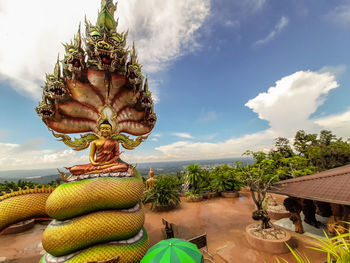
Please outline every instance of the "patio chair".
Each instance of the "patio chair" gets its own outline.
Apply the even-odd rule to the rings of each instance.
[[[187,240],[187,241],[192,243],[196,245],[199,250],[201,250],[212,259],[213,259],[213,256],[209,253],[207,245],[207,234],[205,233],[203,234],[198,236]]]
[[[163,218],[162,217],[162,222],[164,226],[165,224],[165,229],[166,239],[174,238],[174,229],[173,231],[174,225],[171,223],[170,223]]]

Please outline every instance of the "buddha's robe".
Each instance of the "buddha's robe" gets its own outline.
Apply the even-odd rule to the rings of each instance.
[[[94,165],[91,163],[82,165],[78,165],[68,168],[72,175],[79,175],[83,174],[96,172],[100,173],[119,172],[128,171],[129,165],[118,161],[120,153],[119,152],[119,143],[111,139],[106,139],[104,143],[103,143],[101,147],[96,149],[97,154],[95,160],[98,163],[103,163],[108,162],[115,165],[106,168],[102,167],[106,165]]]

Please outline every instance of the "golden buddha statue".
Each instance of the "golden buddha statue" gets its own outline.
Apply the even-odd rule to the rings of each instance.
[[[130,165],[125,163],[120,162],[119,142],[111,138],[112,134],[112,125],[107,121],[109,120],[104,120],[99,126],[100,136],[96,139],[91,142],[90,152],[89,156],[90,164],[78,165],[66,168],[71,172],[72,175],[78,175],[96,173],[123,172],[129,169]]]
[[[146,190],[151,189],[153,186],[156,180],[154,177],[154,172],[151,166],[150,169],[148,173],[148,175],[149,179],[147,180],[146,181]]]

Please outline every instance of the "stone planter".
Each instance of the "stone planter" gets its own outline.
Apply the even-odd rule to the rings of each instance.
[[[210,192],[209,194],[210,198],[213,198],[219,196],[219,193],[217,192]]]
[[[185,197],[185,193],[179,193],[177,194],[181,197]]]
[[[166,212],[170,210],[174,209],[178,206],[173,207],[175,206],[157,206],[159,207],[155,207],[154,211],[159,212]]]
[[[204,199],[210,199],[211,197],[210,193],[208,192],[204,193],[202,195]]]
[[[34,227],[35,223],[35,221],[34,219],[30,219],[30,220],[23,221],[16,224],[12,225],[4,230],[2,233],[3,235],[12,234],[20,233],[30,229]]]
[[[271,220],[278,220],[284,218],[289,218],[290,216],[290,212],[286,211],[276,211],[268,210],[268,214]]]
[[[235,192],[221,192],[221,196],[227,198],[234,198],[239,197],[239,195],[238,191],[233,191]]]
[[[284,235],[282,235],[277,239],[265,239],[261,237],[257,236],[252,233],[253,231],[259,223],[255,223],[248,225],[246,228],[246,237],[248,242],[253,248],[258,250],[272,253],[277,254],[289,253],[290,251],[286,245],[285,244],[286,241],[291,247],[291,236],[288,231],[287,231],[282,228],[275,226],[273,226],[275,230],[278,230],[283,231]]]
[[[190,197],[192,198],[186,197],[186,199],[189,203],[190,202],[198,202],[203,200],[203,196],[198,196],[200,197]]]

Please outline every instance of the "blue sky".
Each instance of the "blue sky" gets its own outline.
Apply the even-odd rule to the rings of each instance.
[[[350,133],[349,73],[350,51],[350,1],[312,0],[308,1],[254,0],[239,1],[233,0],[151,0],[120,0],[116,16],[120,18],[119,29],[124,30],[129,29],[129,43],[134,40],[143,69],[150,79],[150,86],[156,100],[155,108],[158,120],[150,138],[136,150],[123,153],[124,159],[132,163],[139,162],[221,158],[226,157],[239,157],[246,150],[267,150],[272,146],[274,138],[281,136],[292,138],[297,130],[304,129],[310,132],[318,132],[322,129],[331,129],[336,135],[348,138]],[[0,3],[0,71],[0,124],[0,170],[62,167],[88,161],[87,151],[75,152],[53,138],[33,109],[39,100],[45,73],[52,71],[57,53],[63,54],[61,43],[69,41],[75,33],[85,14],[90,21],[95,22],[100,3],[96,0],[56,1],[33,0],[29,3],[25,2],[20,10],[13,1],[5,0]]]

